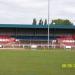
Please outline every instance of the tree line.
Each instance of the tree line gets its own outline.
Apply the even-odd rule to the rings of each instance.
[[[39,24],[37,25],[47,25],[47,20],[46,18],[44,22],[41,18],[37,24],[37,21],[35,17],[33,20],[33,23],[31,24],[35,25]]]
[[[73,25],[73,24],[70,20],[66,19],[54,19],[56,20],[52,20],[51,24],[54,25],[54,24],[57,25]],[[35,17],[33,20],[33,23],[31,24],[36,25],[47,25],[48,23],[47,24],[47,19],[44,20],[44,22],[41,18],[37,24],[37,21]]]
[[[66,19],[54,19],[56,20],[52,20],[51,24],[60,25],[73,25],[73,24],[70,20]]]

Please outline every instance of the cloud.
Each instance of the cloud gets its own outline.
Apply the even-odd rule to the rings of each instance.
[[[35,0],[0,0],[0,23],[31,23],[33,18],[36,18],[34,17],[39,18],[44,18],[42,17],[47,18],[45,17],[46,15],[46,10],[45,6],[47,6],[47,3],[41,1],[40,3],[38,0],[34,1]]]
[[[26,24],[26,23],[30,24],[32,23],[32,19],[35,18],[37,18],[38,21],[40,18],[47,19],[48,15],[48,0],[0,0],[0,23],[22,23]],[[69,19],[70,19],[73,23],[75,18],[74,17],[75,9],[74,11],[75,7],[75,1],[73,0],[50,0],[50,20],[58,18]]]
[[[73,23],[75,18],[74,17],[75,9],[74,11],[75,7],[75,1],[73,0],[55,0],[57,1],[53,0],[51,3],[50,14],[51,12],[51,17],[49,18],[54,19],[60,18],[64,19],[68,19],[72,21]]]

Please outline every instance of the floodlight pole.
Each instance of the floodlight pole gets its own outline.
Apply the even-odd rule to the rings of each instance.
[[[49,36],[49,25],[50,13],[50,9],[49,11],[50,5],[50,0],[48,0],[48,50],[49,48],[49,39],[50,41]]]

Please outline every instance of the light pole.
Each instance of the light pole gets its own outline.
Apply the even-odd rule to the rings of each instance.
[[[49,11],[50,5],[50,0],[48,0],[48,50],[49,48],[49,39],[50,41],[49,36],[49,25],[50,13],[50,9]]]

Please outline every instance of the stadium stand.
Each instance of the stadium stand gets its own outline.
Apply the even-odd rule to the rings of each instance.
[[[0,47],[11,48],[12,46],[12,48],[16,47],[14,48],[22,47],[20,48],[24,47],[22,48],[26,47],[30,47],[32,45],[37,45],[39,47],[47,47],[48,45],[48,25],[31,25],[17,24],[0,24]],[[73,49],[75,46],[75,32],[74,34],[75,30],[75,26],[69,25],[71,26],[59,25],[50,25],[50,33],[49,40],[50,40],[49,44],[50,42],[49,46],[53,48],[57,47],[58,48],[63,48],[67,46],[71,46]]]

